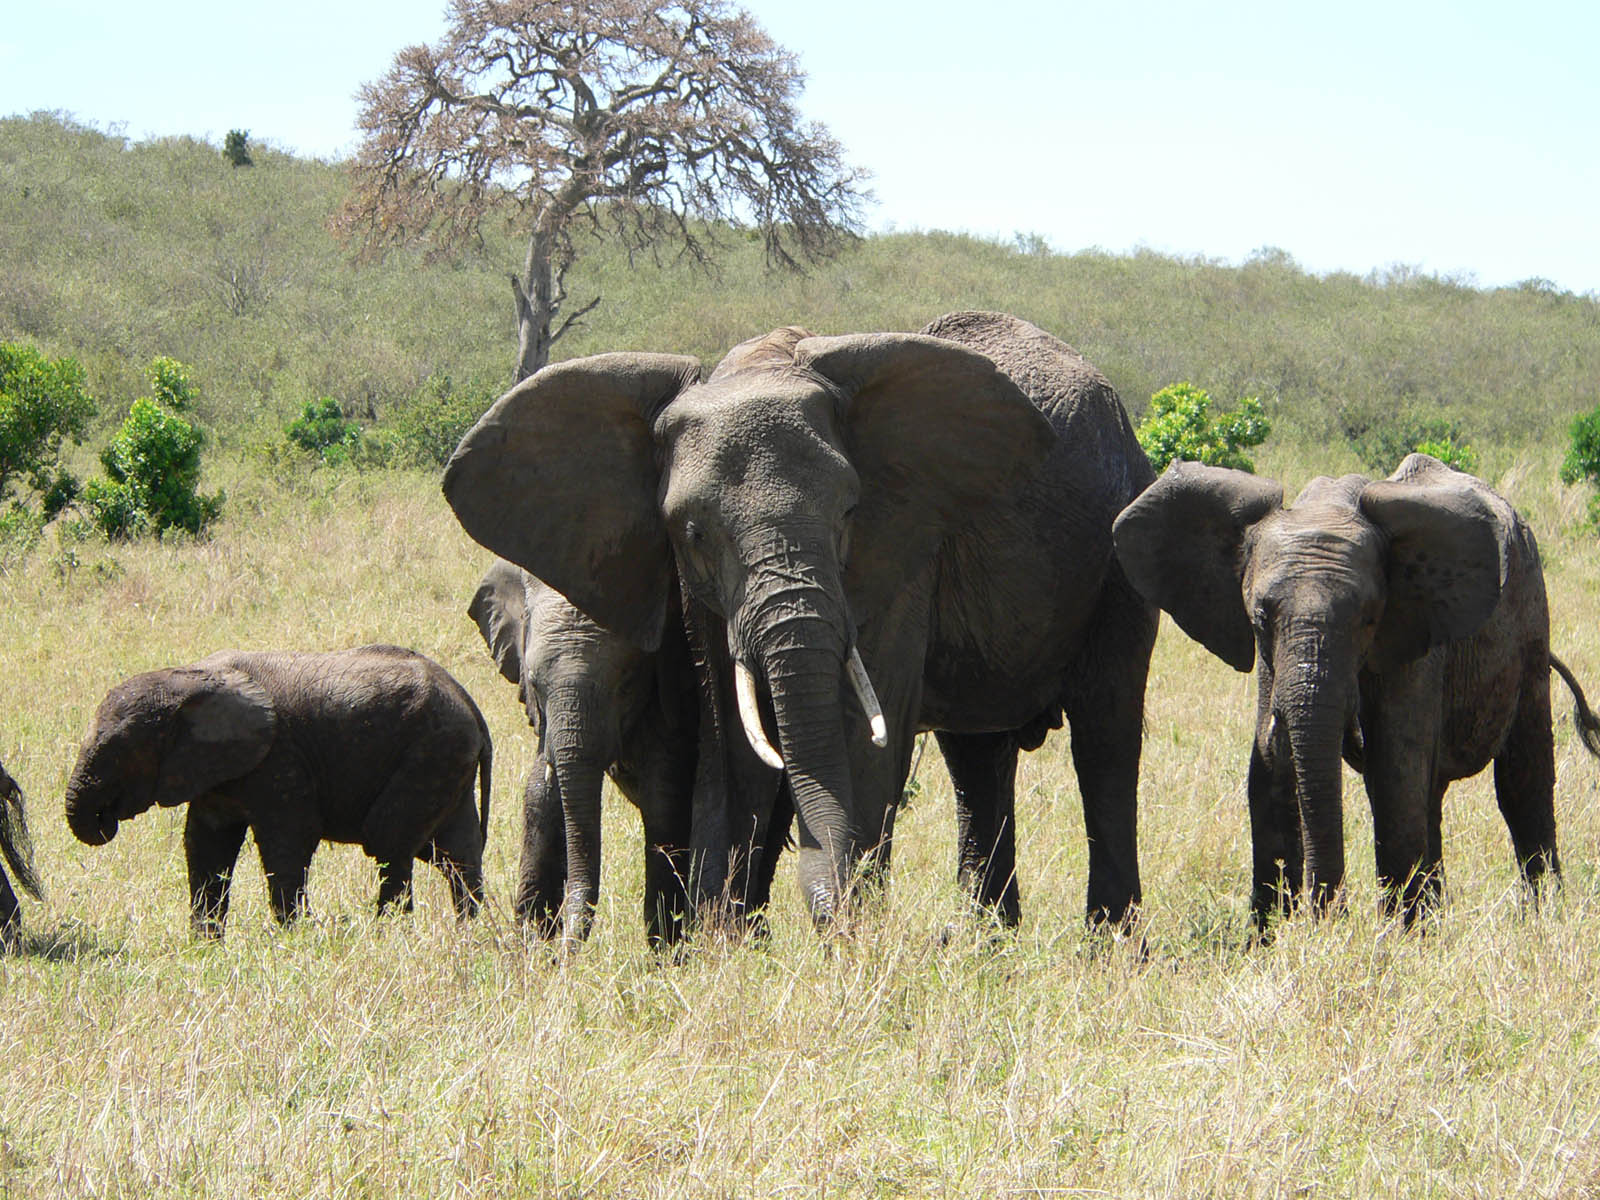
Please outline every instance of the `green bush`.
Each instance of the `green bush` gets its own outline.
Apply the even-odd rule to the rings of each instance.
[[[184,364],[170,357],[158,356],[152,360],[145,370],[152,392],[152,397],[159,403],[178,411],[191,409],[198,397],[199,389],[192,379],[189,368]]]
[[[107,477],[91,480],[84,490],[84,499],[95,525],[110,539],[124,539],[174,528],[197,534],[220,513],[223,495],[202,496],[197,492],[203,435],[197,427],[147,396],[135,400],[120,431],[99,455]],[[179,396],[186,405],[198,395],[182,365],[169,359],[156,359],[148,369],[154,391],[165,397]]]
[[[31,346],[0,343],[0,502],[8,498],[14,484],[20,481],[39,496],[44,519],[53,517],[77,495],[78,483],[59,461],[64,438],[80,443],[95,406],[85,389],[85,374],[80,365],[70,357],[50,359]],[[13,506],[24,503],[12,497]]]
[[[1374,475],[1388,476],[1409,453],[1418,451],[1429,454],[1455,468],[1470,473],[1475,472],[1479,461],[1477,451],[1468,443],[1460,423],[1443,417],[1428,417],[1405,413],[1381,412],[1371,409],[1351,408],[1341,412],[1341,427],[1363,466]]]
[[[476,380],[457,386],[449,376],[436,376],[428,381],[413,399],[369,437],[372,452],[380,455],[391,465],[430,467],[444,466],[461,438],[498,396],[499,389]]]
[[[1559,473],[1562,482],[1570,486],[1583,481],[1600,485],[1600,405],[1595,408],[1574,417],[1569,427],[1569,446]],[[1591,498],[1588,511],[1591,523],[1600,524],[1600,495]]]
[[[328,397],[306,403],[300,417],[286,425],[285,434],[289,441],[302,449],[317,454],[329,465],[339,465],[347,461],[362,439],[361,429],[357,422],[345,418],[338,401]]]
[[[248,150],[249,134],[247,130],[231,129],[225,137],[222,154],[235,168],[253,166],[253,161]]]
[[[1253,472],[1253,462],[1243,450],[1261,444],[1272,430],[1258,397],[1243,398],[1232,413],[1211,414],[1212,399],[1206,391],[1182,381],[1156,392],[1151,398],[1150,408],[1135,434],[1157,472],[1163,471],[1174,460],[1192,461]]]

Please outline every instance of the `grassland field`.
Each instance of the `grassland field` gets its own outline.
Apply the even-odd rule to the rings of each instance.
[[[459,531],[428,473],[316,471],[287,484],[223,457],[211,477],[229,491],[228,516],[208,540],[116,545],[46,542],[0,580],[0,746],[27,793],[48,903],[27,903],[25,951],[0,961],[0,1196],[1021,1196],[1584,1196],[1600,1186],[1600,963],[1594,930],[1600,915],[1600,767],[1578,748],[1558,695],[1558,810],[1567,880],[1560,898],[1534,913],[1523,902],[1487,776],[1453,787],[1445,806],[1449,906],[1428,936],[1408,935],[1376,915],[1368,817],[1357,779],[1346,780],[1351,907],[1339,920],[1290,920],[1270,948],[1245,950],[1248,847],[1243,782],[1254,686],[1165,624],[1152,668],[1141,788],[1147,958],[1082,934],[1083,827],[1064,734],[1023,760],[1017,808],[1025,921],[1008,936],[968,911],[953,882],[954,824],[949,784],[930,746],[901,833],[890,894],[828,941],[813,934],[786,868],[780,870],[769,946],[704,943],[676,964],[649,952],[640,933],[641,841],[634,811],[608,792],[601,914],[593,941],[570,960],[522,938],[508,910],[519,828],[516,797],[536,747],[512,689],[497,677],[463,608],[488,557]],[[332,648],[376,640],[407,643],[445,662],[481,701],[496,738],[495,807],[486,862],[491,899],[481,920],[458,927],[438,876],[421,870],[413,916],[374,919],[375,870],[355,847],[324,846],[312,867],[310,920],[278,931],[248,843],[224,944],[190,943],[179,812],[152,811],[99,850],[76,844],[62,818],[60,794],[98,698],[126,675],[228,646]],[[1600,693],[1600,640],[1593,625],[1600,552],[1549,453],[1507,463],[1494,480],[1532,519],[1545,547],[1556,647]],[[1318,467],[1312,456],[1281,451],[1259,465],[1296,486]]]
[[[211,440],[203,488],[228,492],[223,518],[206,538],[108,545],[51,528],[31,550],[0,553],[0,758],[25,787],[47,902],[25,902],[23,952],[0,960],[0,1197],[763,1197],[770,1196],[1589,1197],[1600,1195],[1600,765],[1581,751],[1557,689],[1557,808],[1566,886],[1537,912],[1524,903],[1488,776],[1453,786],[1444,806],[1448,906],[1422,937],[1377,916],[1369,817],[1358,779],[1346,774],[1349,911],[1335,920],[1290,919],[1270,947],[1247,949],[1248,836],[1244,784],[1255,687],[1164,622],[1150,677],[1140,795],[1146,953],[1083,934],[1084,826],[1063,732],[1023,759],[1017,792],[1023,925],[1006,935],[969,910],[956,885],[950,787],[931,743],[898,831],[893,886],[835,937],[815,936],[784,864],[764,947],[703,939],[679,962],[650,953],[641,934],[642,842],[633,810],[608,790],[601,909],[593,941],[570,959],[524,938],[508,910],[533,733],[464,611],[489,555],[463,535],[439,495],[437,473],[270,466],[256,450],[305,400],[324,393],[380,420],[432,376],[489,377],[510,363],[502,243],[467,261],[351,264],[321,227],[340,185],[337,167],[262,153],[253,174],[219,170],[216,149],[185,138],[135,146],[55,116],[0,120],[0,335],[81,357],[103,406],[96,437],[115,426],[149,356],[166,352],[194,365]],[[1567,423],[1600,379],[1600,301],[1529,286],[1494,290],[1414,274],[1313,278],[1271,252],[1239,268],[1147,255],[1037,255],[945,234],[895,234],[802,277],[772,276],[739,244],[716,280],[599,251],[573,278],[608,298],[558,355],[622,348],[680,350],[712,360],[736,340],[792,320],[824,332],[912,327],[955,307],[1009,308],[1068,338],[1107,372],[1131,408],[1179,377],[1228,397],[1261,392],[1278,429],[1256,462],[1294,493],[1311,475],[1359,469],[1341,429],[1350,407],[1442,414],[1465,423],[1486,477],[1529,517],[1544,550],[1555,646],[1600,703],[1600,539],[1584,523],[1585,491],[1556,482]],[[273,925],[252,846],[241,857],[226,942],[191,943],[178,811],[149,812],[100,849],[78,845],[62,820],[61,792],[96,703],[123,677],[228,647],[329,649],[381,640],[410,645],[444,663],[479,700],[497,740],[485,914],[458,926],[438,876],[419,869],[414,915],[375,919],[376,872],[356,847],[323,846],[311,869],[311,917],[286,932]],[[234,313],[218,280],[260,258],[262,287]]]

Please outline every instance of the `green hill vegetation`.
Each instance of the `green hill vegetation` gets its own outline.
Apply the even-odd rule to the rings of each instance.
[[[942,311],[977,307],[1017,312],[1071,342],[1108,375],[1137,417],[1153,392],[1184,379],[1225,401],[1258,394],[1279,436],[1321,447],[1380,437],[1385,426],[1454,427],[1474,444],[1510,450],[1560,439],[1575,412],[1592,405],[1600,368],[1600,298],[1560,292],[1539,279],[1492,291],[1398,267],[1368,276],[1307,274],[1285,253],[1265,248],[1240,267],[1154,254],[1048,253],[1023,234],[1011,245],[943,232],[878,234],[803,276],[767,270],[758,244],[729,229],[720,272],[708,276],[681,262],[637,260],[597,243],[569,277],[575,302],[599,294],[604,302],[555,349],[557,358],[623,348],[690,352],[712,363],[735,342],[781,324],[799,323],[819,332],[917,328]],[[74,355],[87,371],[108,429],[142,385],[143,364],[163,354],[193,366],[203,398],[199,414],[225,445],[280,432],[309,402],[331,396],[351,418],[385,421],[439,388],[494,394],[508,381],[515,345],[507,271],[519,258],[514,238],[491,239],[470,255],[444,262],[411,251],[358,263],[327,229],[346,182],[342,166],[256,148],[253,167],[234,168],[215,145],[183,136],[136,144],[52,113],[0,119],[0,340],[30,339],[48,353]]]

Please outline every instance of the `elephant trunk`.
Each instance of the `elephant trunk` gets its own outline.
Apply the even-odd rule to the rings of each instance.
[[[114,798],[102,787],[90,781],[81,761],[68,784],[65,802],[66,818],[70,829],[81,842],[93,846],[103,845],[114,838],[118,830],[119,818]]]
[[[833,918],[844,900],[861,847],[852,819],[852,789],[840,693],[842,658],[830,649],[788,649],[769,656],[763,665],[773,701],[776,729],[800,823],[800,884],[814,919],[820,922]]]
[[[1306,633],[1293,639],[1275,665],[1279,684],[1273,710],[1288,744],[1304,848],[1304,884],[1315,912],[1324,909],[1336,896],[1344,877],[1341,758],[1346,722],[1349,684],[1342,674],[1331,669],[1325,639],[1318,633]]]
[[[601,798],[605,767],[614,757],[603,744],[608,739],[598,720],[596,707],[583,688],[572,688],[555,691],[547,700],[544,748],[554,767],[548,784],[557,792],[565,826],[566,872],[563,907],[563,932],[566,940],[574,944],[588,937],[597,903],[601,860]]]

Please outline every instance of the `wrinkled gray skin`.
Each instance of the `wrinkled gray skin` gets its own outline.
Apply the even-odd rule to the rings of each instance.
[[[20,786],[0,764],[0,856],[10,868],[18,886],[36,899],[42,898],[42,887],[33,861],[32,844],[26,822],[23,796]],[[14,949],[20,938],[20,906],[4,868],[0,870],[0,950]]]
[[[335,653],[220,652],[189,666],[146,672],[117,685],[101,703],[66,790],[66,816],[73,833],[86,844],[100,845],[114,838],[120,823],[152,807],[189,804],[184,836],[194,932],[201,937],[222,936],[232,872],[246,832],[254,833],[276,919],[285,923],[302,913],[309,862],[319,841],[359,844],[380,865],[379,911],[394,903],[410,910],[413,859],[432,860],[448,879],[457,915],[472,916],[482,899],[481,860],[489,808],[492,753],[488,730],[470,695],[441,667],[418,653],[392,646],[374,645]],[[478,775],[480,806],[473,808],[473,773]]]
[[[1440,818],[1446,786],[1494,762],[1496,792],[1520,868],[1530,885],[1559,870],[1554,815],[1548,619],[1541,565],[1532,531],[1505,501],[1479,480],[1415,453],[1385,482],[1353,476],[1314,479],[1286,509],[1279,484],[1237,471],[1177,462],[1116,520],[1116,550],[1132,582],[1208,649],[1242,672],[1260,655],[1258,717],[1247,778],[1254,847],[1253,912],[1259,928],[1304,889],[1320,909],[1344,880],[1340,757],[1363,775],[1374,818],[1377,872],[1388,911],[1398,906],[1409,923],[1437,898],[1442,886]],[[1593,745],[1594,718],[1574,686],[1585,741]]]
[[[601,790],[605,773],[640,811],[646,844],[644,917],[649,940],[657,947],[680,939],[688,906],[690,824],[698,711],[695,675],[679,621],[668,622],[660,649],[650,654],[594,623],[555,590],[502,558],[487,570],[468,609],[503,677],[516,685],[540,744],[539,757],[524,788],[524,834],[516,912],[547,937],[561,932],[570,944],[587,937],[597,900],[601,861]]]
[[[862,865],[886,864],[896,806],[918,729],[937,729],[958,797],[961,876],[976,897],[1013,922],[1018,912],[1012,809],[1016,753],[1068,718],[1090,839],[1089,915],[1124,921],[1139,898],[1135,800],[1143,690],[1156,613],[1123,581],[1111,555],[1110,522],[1151,476],[1111,386],[1067,346],[1025,322],[995,313],[943,317],[922,333],[815,337],[793,327],[739,345],[703,383],[695,359],[634,353],[596,356],[550,366],[503,396],[463,440],[445,473],[445,494],[470,535],[558,588],[583,611],[648,651],[659,645],[675,574],[683,580],[686,629],[704,682],[694,828],[703,890],[742,893],[745,864],[770,862],[781,777],[754,758],[735,704],[735,662],[747,666],[798,817],[800,887],[817,921],[840,910]],[[886,747],[873,746],[862,702],[845,677],[850,650],[858,650],[886,718]]]

